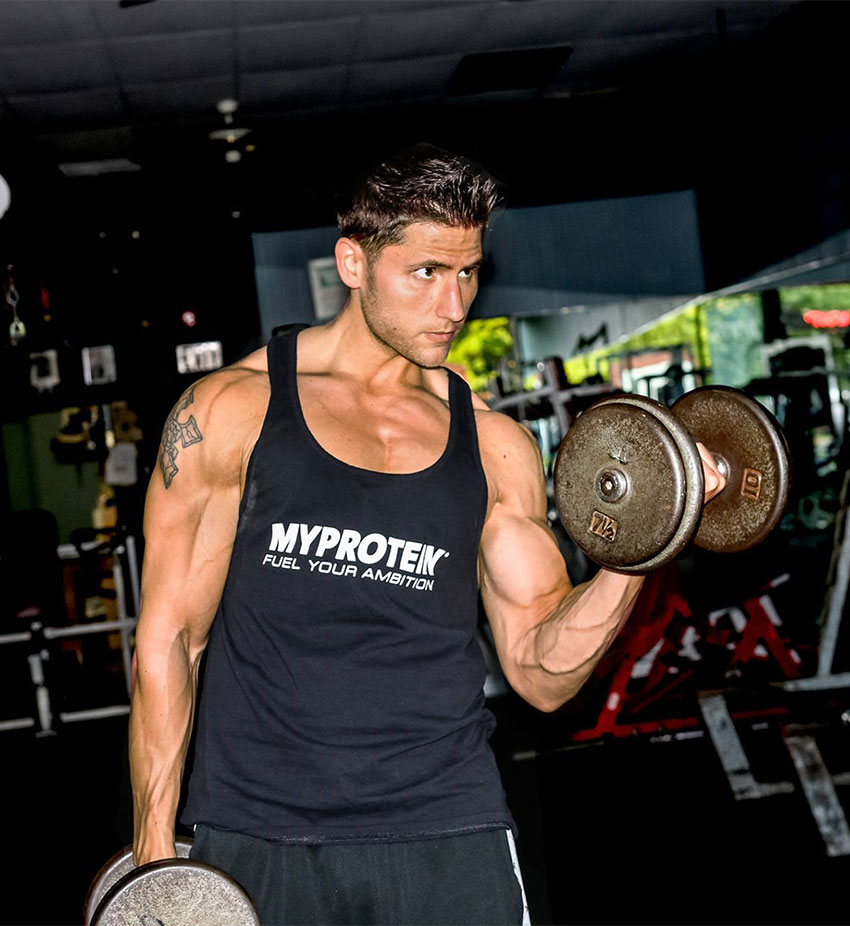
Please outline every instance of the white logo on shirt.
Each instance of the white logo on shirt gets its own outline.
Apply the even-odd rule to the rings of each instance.
[[[359,531],[349,528],[339,529],[333,526],[311,525],[295,522],[287,524],[276,522],[271,525],[271,537],[268,554],[263,558],[263,564],[286,569],[301,570],[298,556],[307,557],[309,571],[325,574],[366,578],[421,590],[433,590],[433,576],[440,560],[449,557],[448,551],[430,544],[385,535],[375,532],[363,535]],[[361,573],[354,562],[369,567]]]

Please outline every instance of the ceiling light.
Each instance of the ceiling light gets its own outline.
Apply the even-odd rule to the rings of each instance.
[[[246,128],[229,126],[231,127],[220,129],[209,132],[208,137],[212,140],[224,140],[230,143],[234,143],[249,133],[251,130]]]
[[[11,198],[9,186],[5,179],[0,174],[0,219],[5,214],[9,207]]]
[[[239,107],[239,102],[231,98],[226,98],[221,100],[216,104],[216,108],[221,115],[232,115]]]

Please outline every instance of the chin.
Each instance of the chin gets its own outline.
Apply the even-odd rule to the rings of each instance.
[[[439,349],[438,351],[428,352],[426,356],[422,356],[417,362],[419,366],[428,369],[436,369],[442,367],[445,363],[449,353],[448,349]]]
[[[392,349],[398,354],[410,362],[422,368],[429,369],[436,369],[441,367],[445,362],[449,353],[448,346],[436,346],[429,349],[417,344],[406,344],[404,345],[393,345]]]

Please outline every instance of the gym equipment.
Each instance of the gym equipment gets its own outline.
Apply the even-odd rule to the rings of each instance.
[[[107,862],[95,878],[87,896],[84,917],[85,926],[155,926],[259,926],[259,918],[248,896],[240,885],[218,868],[187,858],[193,842],[189,839],[179,839],[174,843],[179,857],[152,862],[135,868],[132,859],[132,847],[127,847]]]
[[[629,574],[644,574],[669,562],[691,541],[709,550],[731,552],[748,548],[763,540],[778,522],[787,502],[790,474],[788,448],[778,423],[758,402],[729,387],[702,387],[678,399],[672,410],[647,397],[636,395],[613,396],[596,403],[577,420],[560,445],[554,468],[555,500],[559,516],[570,537],[593,561],[607,569]],[[704,476],[697,440],[712,452],[727,482],[725,489],[704,507]]]
[[[576,417],[574,407],[577,401],[591,399],[614,392],[616,387],[606,383],[597,383],[586,385],[570,385],[566,380],[562,358],[552,356],[535,364],[543,382],[540,388],[528,391],[516,391],[497,398],[489,403],[492,410],[503,412],[521,421],[533,420],[554,415],[561,437],[567,433]]]
[[[783,431],[771,414],[756,401],[742,393],[727,387],[712,387],[687,393],[672,405],[674,413],[684,424],[693,439],[708,447],[718,462],[718,467],[727,479],[727,488],[704,509],[694,541],[701,548],[717,552],[734,552],[749,548],[763,541],[778,523],[787,504],[790,481],[789,448]]]
[[[0,634],[0,647],[8,645],[28,661],[33,691],[34,715],[0,720],[0,733],[30,728],[39,737],[55,735],[64,724],[129,714],[129,697],[131,689],[131,638],[136,625],[136,619],[140,598],[137,551],[133,535],[117,535],[111,540],[82,540],[78,543],[62,544],[57,547],[58,560],[99,560],[104,557],[111,561],[111,575],[116,603],[118,620],[78,621],[62,626],[46,626],[43,620],[50,615],[34,607],[27,628]],[[126,703],[84,709],[56,711],[55,704],[61,701],[62,691],[55,690],[56,682],[46,669],[57,656],[63,641],[72,640],[93,634],[119,634],[124,679],[127,695]],[[7,566],[18,564],[7,555]],[[36,527],[44,524],[44,518],[36,518]]]
[[[132,846],[127,846],[109,859],[102,867],[93,880],[86,898],[84,910],[84,922],[87,926],[92,920],[95,912],[106,893],[121,879],[135,869],[132,853]],[[175,838],[175,849],[179,858],[187,859],[193,844],[193,839],[179,837]]]

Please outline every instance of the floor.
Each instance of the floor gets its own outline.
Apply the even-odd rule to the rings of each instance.
[[[509,692],[489,699],[499,724],[492,743],[519,832],[517,846],[534,924],[847,924],[850,854],[831,858],[801,789],[756,800],[736,800],[712,741],[699,725],[680,740],[663,734],[599,739],[578,747],[570,732],[581,727],[581,707],[543,716]],[[4,812],[6,843],[0,924],[79,924],[87,887],[104,860],[130,841],[132,824],[125,717],[76,723],[39,739],[28,730],[1,733],[0,789],[6,796]],[[758,557],[738,556],[722,573],[725,599],[745,598],[769,578],[787,571],[795,576],[773,596],[787,632],[804,643],[800,648],[810,669],[814,651],[804,644],[818,633],[815,620],[823,593],[829,546],[804,540],[791,547],[765,547]],[[740,731],[755,777],[761,781],[797,781],[780,726],[791,724],[816,736],[831,772],[850,782],[850,731],[839,718],[850,705],[850,688],[836,694],[799,699],[784,714],[750,723]],[[703,601],[705,613],[716,606],[718,566],[682,560],[678,582],[690,601]],[[76,689],[80,707],[104,691],[81,672]],[[605,702],[605,685],[592,679],[578,700],[586,706]],[[21,679],[0,678],[2,693],[30,691],[24,660]],[[747,677],[734,677],[739,699],[748,698]],[[118,691],[123,683],[115,653],[111,685]],[[713,671],[716,647],[705,650],[704,670]],[[843,783],[836,789],[846,812],[850,787]],[[849,631],[841,648],[850,669]],[[712,677],[696,674],[693,681],[704,689]],[[65,655],[76,673],[74,653]],[[679,692],[683,702],[696,695]]]
[[[558,751],[529,759],[528,741],[545,739],[546,719],[509,694],[492,702],[502,726],[494,741],[508,795],[519,829],[518,848],[534,923],[608,924],[671,923],[781,924],[846,923],[850,857],[829,858],[801,791],[760,800],[736,802],[708,737],[660,743],[644,738]],[[6,796],[6,888],[0,921],[5,924],[79,924],[87,886],[104,860],[130,840],[132,811],[129,799],[125,720],[111,718],[68,727],[54,736],[36,739],[27,731],[7,733],[0,782]],[[768,726],[755,734],[747,750],[782,777],[789,770],[776,761],[778,732]],[[831,750],[832,762],[850,754],[850,733],[835,725]]]

